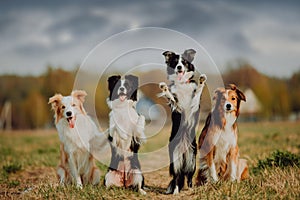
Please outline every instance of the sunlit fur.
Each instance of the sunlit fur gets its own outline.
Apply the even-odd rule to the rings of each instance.
[[[90,142],[98,132],[97,127],[86,113],[84,109],[83,104],[86,95],[86,91],[76,90],[72,92],[70,96],[62,96],[61,94],[57,94],[50,98],[49,99],[49,103],[54,111],[55,123],[59,135],[60,143],[60,163],[57,170],[58,177],[61,184],[70,183],[76,184],[77,187],[82,188],[83,185],[87,184],[91,184],[95,185],[99,183],[100,179],[100,171],[96,166],[92,154],[90,154]]]
[[[204,127],[199,138],[198,144],[198,148],[200,152],[200,163],[196,183],[198,185],[202,185],[209,181],[214,182],[221,180],[239,181],[249,177],[248,168],[246,160],[239,158],[239,150],[237,142],[238,136],[237,123],[236,121],[239,115],[240,105],[241,101],[246,101],[246,97],[244,95],[234,84],[230,84],[227,88],[220,88],[216,90],[213,99],[213,106],[212,110],[208,116]]]
[[[112,155],[110,165],[107,173],[105,176],[105,186],[108,187],[114,186],[123,187],[132,187],[137,188],[140,193],[144,195],[147,193],[143,190],[144,182],[144,178],[141,169],[140,163],[138,159],[138,151],[142,142],[146,140],[144,133],[145,120],[144,116],[137,114],[135,107],[137,99],[138,77],[132,75],[128,75],[122,78],[120,75],[110,76],[108,80],[108,87],[110,94],[107,103],[111,111],[109,115],[109,139],[111,146]]]
[[[196,169],[196,158],[197,148],[195,134],[196,136],[196,127],[198,123],[200,108],[200,99],[206,80],[206,75],[201,74],[197,84],[193,79],[195,67],[192,63],[196,51],[192,49],[188,49],[181,55],[177,55],[176,53],[169,51],[163,52],[167,66],[168,80],[172,83],[168,86],[165,82],[158,84],[162,92],[158,95],[167,99],[172,111],[172,128],[168,146],[170,161],[169,172],[172,177],[172,179],[168,186],[166,193],[169,194],[178,194],[183,187],[185,178],[187,178],[187,184],[190,189],[192,186],[192,179]]]

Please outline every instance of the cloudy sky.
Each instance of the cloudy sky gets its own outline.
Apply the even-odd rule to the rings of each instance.
[[[73,69],[76,65],[80,65],[88,53],[98,44],[113,35],[130,29],[142,27],[160,27],[175,30],[187,35],[195,40],[204,47],[221,70],[225,68],[228,63],[240,58],[248,61],[260,71],[269,75],[281,77],[288,77],[294,72],[300,69],[300,1],[240,1],[236,0],[204,1],[183,1],[161,0],[143,1],[139,0],[125,1],[121,0],[113,1],[102,1],[98,0],[88,1],[83,1],[72,0],[68,1],[54,0],[49,1],[31,0],[23,1],[5,0],[0,2],[0,74],[13,73],[24,75],[32,74],[37,75],[45,72],[47,65],[61,66],[67,69]]]

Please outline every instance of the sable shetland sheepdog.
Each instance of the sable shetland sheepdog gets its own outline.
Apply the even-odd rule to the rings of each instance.
[[[198,146],[200,153],[200,164],[196,182],[197,185],[202,185],[209,181],[215,182],[220,179],[224,180],[239,181],[249,177],[247,162],[243,159],[239,159],[239,151],[237,141],[237,123],[236,121],[239,115],[239,110],[241,101],[246,101],[246,97],[234,84],[230,84],[227,88],[221,88],[216,90],[213,99],[213,107],[211,112],[208,116],[204,127],[199,138]]]
[[[62,96],[61,94],[57,94],[50,98],[49,99],[49,104],[51,104],[55,114],[55,124],[58,131],[60,142],[60,163],[57,170],[57,173],[61,184],[68,183],[75,183],[77,187],[82,188],[82,186],[89,183],[95,185],[99,183],[100,179],[100,170],[95,166],[93,155],[89,152],[90,148],[90,142],[98,132],[96,125],[94,123],[86,113],[84,109],[83,104],[86,95],[86,91],[76,90],[72,92],[70,96]]]
[[[137,114],[135,107],[137,100],[138,77],[132,75],[128,75],[123,78],[118,75],[109,77],[108,81],[109,97],[107,101],[108,105],[111,110],[109,117],[109,134],[108,138],[110,142],[112,154],[110,166],[106,175],[105,176],[105,186],[108,187],[112,186],[125,187],[133,187],[138,189],[141,194],[147,194],[143,189],[144,183],[144,178],[142,174],[140,163],[138,159],[138,151],[142,142],[144,142],[146,138],[144,134],[145,119],[144,116]]]
[[[178,194],[184,185],[184,180],[187,176],[187,183],[188,187],[192,188],[192,179],[196,169],[196,158],[197,148],[195,136],[195,131],[198,121],[200,109],[200,99],[205,82],[207,78],[204,74],[200,75],[198,85],[193,79],[195,67],[192,63],[196,50],[190,49],[185,51],[182,55],[177,55],[176,53],[169,51],[163,52],[167,66],[168,80],[172,82],[169,86],[163,82],[158,85],[162,91],[158,96],[163,96],[167,99],[172,111],[172,126],[171,135],[169,139],[169,154],[170,160],[169,173],[173,178],[169,184],[166,193],[169,194]]]

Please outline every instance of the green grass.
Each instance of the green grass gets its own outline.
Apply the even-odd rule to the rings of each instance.
[[[59,186],[57,180],[55,171],[59,158],[59,143],[58,136],[55,130],[0,132],[0,199],[116,199],[226,199],[300,199],[300,167],[298,163],[300,154],[300,123],[280,122],[274,123],[239,123],[239,144],[241,157],[248,159],[250,170],[250,179],[239,183],[233,182],[220,182],[199,187],[195,187],[190,190],[185,187],[181,193],[176,196],[163,194],[170,180],[167,167],[152,172],[144,173],[147,196],[142,196],[136,192],[129,189],[119,188],[106,189],[103,185],[103,178],[107,169],[106,166],[98,162],[97,165],[102,172],[101,184],[97,186],[87,186],[80,190],[71,185],[64,187]],[[153,151],[162,147],[168,143],[169,132],[169,128],[165,128],[160,133],[153,137],[142,147],[141,152]],[[199,132],[203,126],[199,125]]]

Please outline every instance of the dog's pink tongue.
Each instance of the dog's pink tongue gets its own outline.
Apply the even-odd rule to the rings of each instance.
[[[119,97],[120,101],[124,102],[123,101],[126,99],[126,95],[122,95]]]
[[[70,129],[71,128],[74,128],[75,124],[75,118],[74,117],[68,120],[69,124]]]
[[[182,72],[178,73],[178,79],[181,80],[184,74],[185,73]]]

